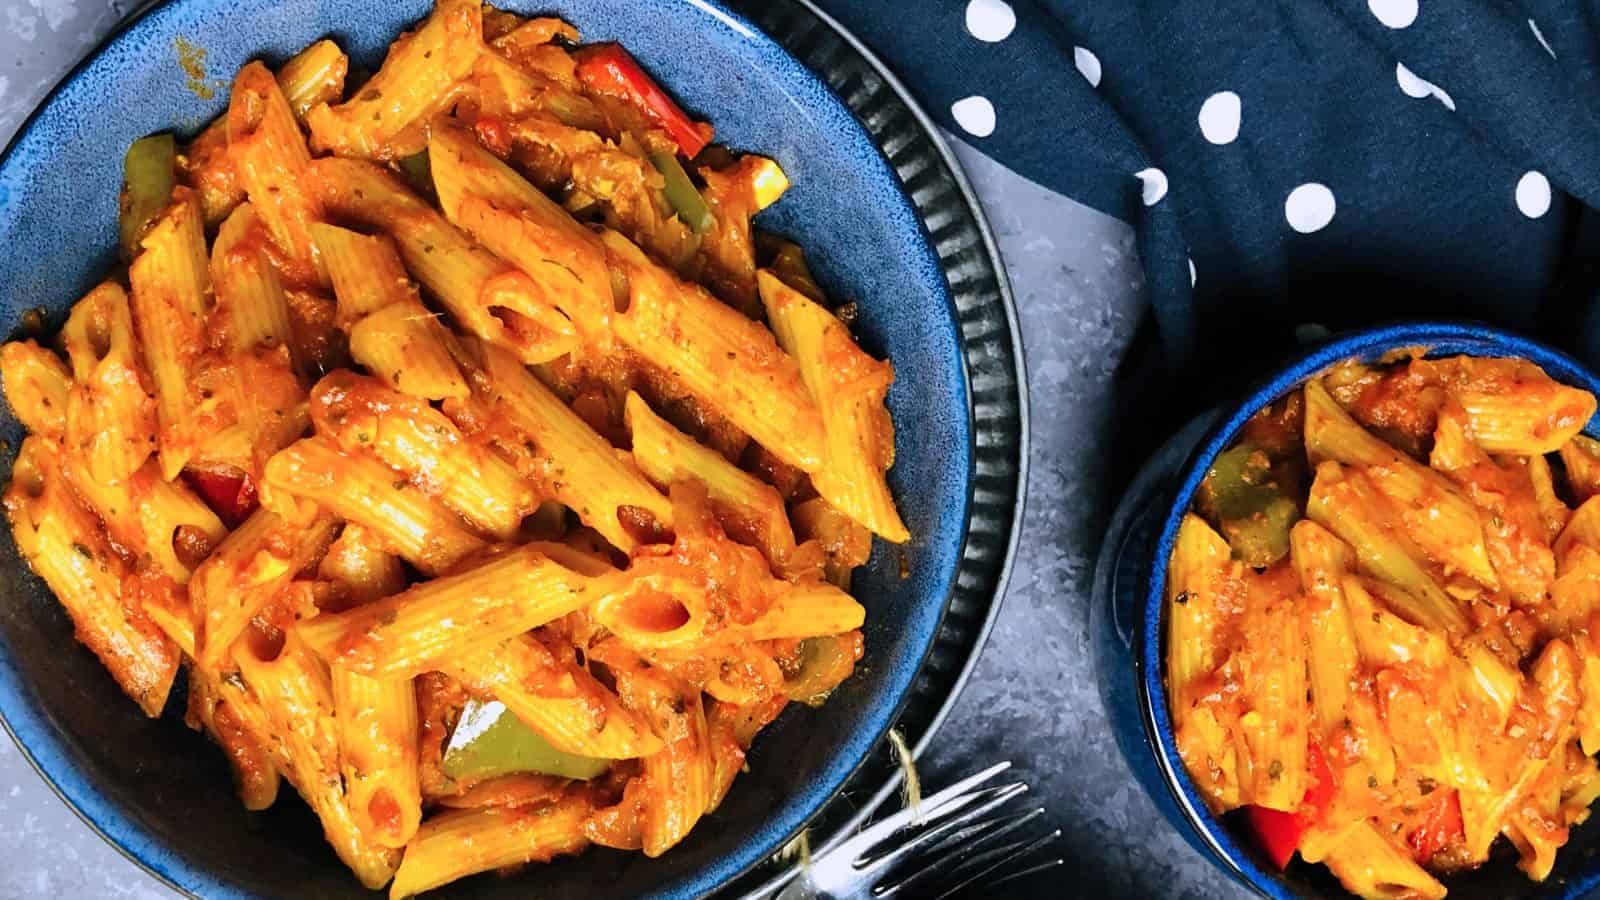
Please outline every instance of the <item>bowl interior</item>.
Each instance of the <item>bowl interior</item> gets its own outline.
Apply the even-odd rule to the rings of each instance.
[[[1165,687],[1165,609],[1166,561],[1170,558],[1179,524],[1215,457],[1229,446],[1251,415],[1331,365],[1351,358],[1373,361],[1396,348],[1426,347],[1430,356],[1516,356],[1534,361],[1555,379],[1600,395],[1600,379],[1568,355],[1534,341],[1480,325],[1434,323],[1392,326],[1341,336],[1319,346],[1266,381],[1236,407],[1222,411],[1225,417],[1200,444],[1184,468],[1161,530],[1144,599],[1139,658],[1147,728],[1172,795],[1193,828],[1225,870],[1272,897],[1348,896],[1325,867],[1297,860],[1282,874],[1237,827],[1212,815],[1178,757]],[[1574,828],[1569,842],[1558,854],[1554,872],[1544,884],[1529,881],[1514,865],[1516,854],[1501,841],[1488,863],[1474,871],[1442,879],[1453,898],[1580,897],[1600,886],[1600,867],[1593,858],[1600,849],[1600,822]],[[1593,435],[1600,424],[1599,415],[1584,429]]]
[[[507,880],[484,875],[457,884],[450,893],[470,897],[520,896],[535,884],[543,896],[633,895],[699,896],[771,854],[823,804],[887,729],[925,656],[948,600],[966,530],[971,480],[971,422],[967,380],[944,278],[922,228],[881,154],[836,97],[771,41],[714,3],[697,0],[512,0],[513,12],[559,14],[578,25],[586,40],[620,39],[685,105],[715,123],[720,142],[776,157],[795,187],[760,219],[761,226],[799,240],[830,295],[859,302],[858,335],[869,352],[892,359],[898,376],[888,402],[899,428],[891,483],[914,538],[905,548],[878,546],[854,589],[867,608],[866,655],[854,676],[820,709],[792,708],[762,734],[730,796],[684,843],[656,861],[599,849]],[[286,0],[174,0],[143,15],[70,77],[18,136],[0,170],[0,317],[8,331],[26,309],[41,307],[53,327],[114,262],[116,203],[122,155],[132,139],[161,130],[193,133],[224,109],[230,77],[250,58],[279,62],[318,38],[334,37],[360,66],[376,69],[389,42],[429,11],[423,0]],[[260,815],[242,811],[219,753],[181,725],[181,695],[160,721],[144,720],[72,635],[70,624],[39,580],[26,573],[7,532],[0,551],[0,714],[40,770],[88,821],[146,867],[186,891],[209,896],[367,896],[324,845],[312,815],[293,798]],[[204,50],[205,78],[193,79],[179,67],[180,45]],[[0,419],[7,469],[22,432],[6,413]]]

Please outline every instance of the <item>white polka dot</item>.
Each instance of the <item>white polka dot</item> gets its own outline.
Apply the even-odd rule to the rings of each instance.
[[[1407,96],[1418,99],[1429,96],[1434,88],[1432,84],[1417,76],[1402,63],[1396,63],[1396,77],[1400,88]]]
[[[1523,175],[1517,184],[1515,193],[1517,206],[1524,215],[1531,219],[1537,219],[1548,213],[1552,200],[1551,187],[1547,178],[1538,171],[1530,171]]]
[[[996,115],[993,105],[987,98],[975,95],[958,101],[952,105],[951,111],[958,124],[965,130],[976,137],[987,137],[994,132],[996,125]]]
[[[1152,167],[1135,173],[1142,183],[1142,201],[1145,206],[1152,206],[1161,201],[1167,195],[1169,184],[1167,176],[1161,169]]]
[[[1091,86],[1096,87],[1100,84],[1102,76],[1102,66],[1097,56],[1087,48],[1074,46],[1074,60],[1076,67]]]
[[[966,10],[966,26],[970,33],[979,40],[992,43],[1002,41],[1012,33],[1016,25],[1016,16],[1011,6],[1003,0],[970,0]]]
[[[1552,58],[1556,58],[1556,54],[1551,45],[1546,39],[1535,20],[1530,18],[1527,22],[1533,34],[1546,51]]]
[[[1191,283],[1191,288],[1195,287],[1197,283],[1197,273],[1195,265],[1191,257],[1187,260]]]
[[[1400,88],[1407,96],[1418,99],[1432,96],[1439,100],[1448,110],[1455,111],[1456,106],[1449,94],[1439,87],[1415,74],[1402,63],[1396,63],[1395,75]]]
[[[1241,121],[1241,100],[1235,92],[1223,91],[1212,95],[1204,102],[1200,110],[1198,120],[1203,135],[1210,142],[1217,145],[1225,145],[1234,141],[1239,133]]]
[[[1369,9],[1380,22],[1391,29],[1402,29],[1411,25],[1418,16],[1418,0],[1368,0]]]
[[[1300,234],[1314,233],[1326,227],[1334,218],[1336,207],[1335,197],[1329,188],[1319,183],[1307,183],[1296,188],[1288,195],[1285,205],[1285,215],[1290,227]]]

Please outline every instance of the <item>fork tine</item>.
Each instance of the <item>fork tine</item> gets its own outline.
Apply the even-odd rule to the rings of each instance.
[[[1045,814],[1045,808],[1037,807],[1026,812],[984,820],[957,831],[927,849],[931,855],[949,850],[958,855],[965,856],[981,848],[983,844],[991,842],[1007,835]]]
[[[856,858],[855,867],[865,874],[883,870],[912,853],[942,842],[945,836],[956,829],[973,822],[1027,790],[1026,783],[1016,783],[975,792],[941,807],[938,813],[948,817],[931,825],[881,856]]]
[[[977,852],[958,853],[934,860],[928,865],[896,882],[880,884],[873,890],[873,896],[882,900],[908,892],[920,895],[933,892],[920,890],[931,879],[938,879],[942,882],[955,882],[942,887],[942,893],[947,896],[971,884],[999,867],[1024,857],[1058,838],[1062,832],[1056,829],[1037,838],[1018,840]],[[978,844],[990,842],[995,834],[981,836]],[[1013,821],[1012,826],[1021,824]]]
[[[1051,832],[1027,842],[1020,841],[997,848],[973,858],[970,864],[978,866],[977,870],[965,876],[954,875],[959,881],[940,895],[940,899],[953,896],[1006,864],[1022,859],[1060,838],[1061,832],[1057,829]],[[1008,873],[1001,880],[1009,880],[1019,876],[1014,873]],[[979,861],[986,856],[990,857],[986,865]]]
[[[913,811],[908,808],[899,811],[873,824],[837,846],[833,852],[839,854],[839,858],[855,860],[907,825],[913,823]],[[923,799],[920,811],[923,822],[932,822],[947,808],[950,803],[962,795],[1010,768],[1010,761],[1002,761],[943,789]]]

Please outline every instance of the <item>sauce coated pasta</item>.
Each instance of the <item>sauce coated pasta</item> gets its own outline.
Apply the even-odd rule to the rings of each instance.
[[[1600,783],[1600,498],[1600,443],[1580,433],[1597,410],[1593,394],[1557,383],[1531,362],[1501,358],[1425,358],[1417,353],[1374,366],[1347,362],[1324,373],[1255,415],[1213,464],[1177,534],[1166,581],[1166,681],[1179,754],[1210,808],[1251,832],[1267,856],[1281,868],[1295,856],[1326,865],[1350,892],[1365,897],[1443,897],[1442,876],[1484,864],[1500,837],[1511,843],[1528,878],[1546,879],[1571,828],[1589,817]]]
[[[885,402],[894,370],[861,350],[809,275],[799,246],[755,230],[751,220],[789,187],[777,162],[725,150],[617,45],[585,45],[564,21],[517,16],[467,0],[440,0],[430,16],[392,45],[380,69],[358,85],[339,46],[322,40],[275,70],[253,61],[236,75],[226,114],[185,145],[167,134],[141,139],[127,153],[120,231],[125,266],[76,303],[55,341],[17,340],[0,347],[0,376],[10,408],[27,429],[3,503],[21,553],[57,596],[86,646],[148,716],[160,716],[181,674],[189,721],[224,750],[248,810],[272,806],[286,780],[318,815],[328,842],[364,885],[401,899],[463,877],[603,846],[662,855],[725,797],[754,738],[791,702],[818,705],[854,671],[866,609],[847,592],[876,535],[898,544],[910,539],[886,484],[894,437]]]

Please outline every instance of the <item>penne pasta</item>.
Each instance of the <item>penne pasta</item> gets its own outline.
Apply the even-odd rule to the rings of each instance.
[[[485,340],[508,347],[519,359],[526,356],[550,358],[537,342],[541,335],[526,327],[533,322],[518,310],[537,309],[536,288],[527,276],[473,241],[382,169],[362,161],[325,158],[312,161],[307,182],[331,215],[368,228],[380,229],[394,239],[407,270],[429,291],[464,330]]]
[[[412,486],[441,502],[481,531],[502,540],[509,540],[517,534],[523,518],[536,509],[539,498],[514,467],[484,446],[467,441],[450,419],[424,403],[389,389],[374,380],[341,370],[322,378],[312,393],[312,418],[320,433],[332,437],[347,454],[370,452],[406,478]]]
[[[589,845],[582,827],[592,808],[577,798],[568,798],[552,804],[517,807],[492,806],[475,809],[453,810],[431,816],[408,847],[389,894],[391,900],[401,900],[469,875],[532,862],[546,862],[558,856],[575,853]]]
[[[688,478],[702,484],[722,526],[735,538],[761,549],[769,562],[779,570],[786,566],[796,551],[795,537],[782,501],[774,488],[728,462],[724,456],[695,442],[654,413],[638,394],[629,392],[626,402],[626,422],[632,437],[632,455],[640,470],[658,486],[670,488],[671,484]]]
[[[340,771],[338,737],[335,730],[335,700],[327,667],[294,638],[268,626],[256,628],[249,639],[240,643],[234,655],[242,680],[259,700],[267,716],[278,751],[280,768],[321,821],[326,839],[366,887],[376,890],[389,882],[396,871],[399,854],[362,832],[353,814]]]
[[[181,187],[174,191],[174,200],[142,240],[143,251],[129,268],[134,323],[154,389],[158,427],[158,454],[164,479],[172,480],[182,471],[202,440],[194,420],[198,398],[190,391],[197,356],[203,346],[207,295],[210,288],[204,230],[200,209],[193,193]]]
[[[311,231],[311,224],[324,217],[319,200],[304,187],[304,175],[311,158],[290,103],[271,72],[258,61],[245,65],[234,81],[227,119],[229,154],[246,195],[279,253],[278,263],[295,284],[326,286],[327,282]]]
[[[704,289],[685,283],[647,258],[639,248],[615,232],[606,232],[604,240],[610,265],[623,275],[629,287],[613,326],[621,342],[652,364],[664,370],[696,398],[723,415],[783,461],[808,472],[818,472],[824,464],[825,440],[822,417],[807,390],[798,365],[764,328],[711,297]]]
[[[65,434],[67,410],[72,383],[72,375],[59,357],[30,340],[8,342],[0,346],[0,382],[12,412],[29,432],[50,440],[61,440]]]
[[[351,357],[395,390],[432,400],[466,397],[469,390],[455,360],[462,353],[454,335],[422,303],[391,240],[383,236],[368,236],[333,226],[317,224],[312,229],[338,297],[338,315],[341,325],[349,334]]]
[[[322,554],[333,537],[335,523],[325,516],[316,515],[303,519],[287,518],[264,508],[258,510],[226,538],[195,572],[189,584],[189,599],[201,624],[195,661],[204,668],[218,673],[229,667],[233,647],[258,612],[274,599],[295,575]]]
[[[72,621],[76,638],[98,656],[122,689],[151,718],[161,715],[180,662],[177,649],[124,593],[126,566],[105,538],[96,519],[73,498],[58,465],[59,447],[36,435],[23,441],[3,500],[20,554],[34,572],[48,584]]]
[[[524,362],[535,363],[552,359],[572,349],[573,324],[602,349],[609,345],[609,322],[612,311],[611,283],[601,242],[595,235],[460,128],[442,127],[433,130],[429,147],[435,185],[445,216],[490,250],[517,266],[534,285],[534,293],[513,311],[527,320],[526,330],[541,329],[548,335],[546,350],[518,352]]]
[[[673,526],[673,506],[626,459],[533,376],[516,358],[500,348],[480,343],[468,346],[479,364],[471,376],[476,417],[488,425],[490,436],[503,444],[531,448],[533,470],[523,473],[542,484],[553,498],[574,510],[582,521],[626,553]],[[453,413],[459,423],[461,414]]]
[[[178,163],[183,182],[197,193],[208,227],[220,223],[246,198],[229,152],[227,119],[225,115],[210,124],[189,144]],[[336,102],[342,95],[349,64],[348,58],[332,40],[321,40],[290,58],[278,72],[277,81],[297,119],[303,121],[308,109],[320,104]]]
[[[72,388],[67,395],[64,444],[74,454],[85,460],[87,472],[95,481],[118,486],[140,469],[155,450],[156,422],[154,406],[147,389],[126,292],[114,282],[104,282],[75,304],[62,331],[62,340],[73,370]]]
[[[1326,462],[1318,466],[1307,507],[1307,516],[1351,545],[1362,569],[1416,597],[1417,609],[1427,616],[1428,622],[1455,634],[1465,633],[1470,625],[1458,602],[1443,590],[1417,560],[1417,552],[1394,533],[1394,529],[1386,525],[1383,501],[1365,478],[1335,462]]]
[[[307,115],[313,149],[338,155],[390,161],[411,155],[426,146],[426,135],[420,130],[429,119],[453,105],[482,48],[482,12],[477,0],[437,0],[434,11],[416,31],[404,36],[392,46],[381,68],[352,99],[336,106],[323,105],[312,108]]]
[[[506,553],[466,571],[420,583],[400,593],[341,614],[320,616],[301,623],[296,632],[330,663],[382,680],[408,678],[436,669],[465,650],[492,645],[589,605],[597,592],[592,579],[607,569],[562,545],[536,542]]]
[[[218,516],[182,483],[163,480],[158,467],[153,461],[118,483],[107,483],[96,476],[83,456],[67,455],[62,467],[65,480],[82,502],[98,516],[115,542],[137,556],[143,564],[172,579],[178,585],[186,584],[195,569],[223,539],[228,532]]]
[[[823,419],[825,464],[811,474],[814,486],[828,502],[892,543],[905,543],[911,536],[899,516],[885,478],[885,470],[892,464],[894,453],[893,430],[884,401],[893,377],[892,365],[872,359],[853,342],[845,325],[824,308],[788,286],[768,271],[756,273],[761,298],[781,347],[798,362],[803,381]]]
[[[387,548],[427,574],[439,574],[484,547],[484,541],[475,535],[440,501],[416,487],[369,452],[346,453],[331,439],[321,435],[296,442],[272,457],[265,470],[264,481],[268,489],[311,501],[334,516],[359,524],[381,539]]]
[[[212,248],[210,270],[216,301],[210,328],[224,335],[224,344],[233,351],[294,347],[289,311],[277,270],[263,243],[266,238],[265,227],[252,204],[244,203],[235,209],[222,224]],[[301,372],[309,371],[309,360],[295,360]]]

